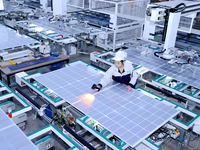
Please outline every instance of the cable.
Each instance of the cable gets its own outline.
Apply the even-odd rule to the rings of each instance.
[[[189,64],[190,63],[185,63],[175,62],[176,64],[181,65],[185,64]]]
[[[154,54],[155,56],[160,58],[164,60],[172,60],[170,59],[166,59],[161,56],[157,55],[160,54],[161,54],[165,52],[167,50],[165,49],[162,51],[158,52],[154,52]],[[185,64],[189,64],[190,60],[189,58],[187,61],[188,62],[175,62],[176,64],[181,65]],[[182,55],[180,59],[179,57],[180,60],[184,55]],[[177,58],[176,58],[177,60],[179,59]]]
[[[54,17],[53,15],[50,19],[49,17],[49,21],[52,21],[50,20],[54,18]]]
[[[194,139],[190,139],[190,141],[194,141],[198,136],[196,133]],[[192,134],[194,134],[193,132]]]
[[[179,60],[183,58],[182,57],[185,55],[181,55],[183,56],[180,58],[175,58],[180,62],[175,62],[176,64],[181,65],[185,64],[189,64],[191,59],[190,58],[186,61],[188,62],[182,62]]]
[[[156,57],[160,57],[160,56],[156,54],[161,54],[165,52],[167,50],[165,49],[162,51],[158,52],[154,52],[154,54]]]
[[[200,138],[198,137],[199,140],[198,140],[198,143],[196,147],[190,147],[189,145],[188,146],[184,144],[184,146],[185,146],[190,149],[197,150],[197,148],[199,147],[199,143],[200,143]],[[197,135],[198,136],[198,135]]]
[[[50,123],[52,124],[54,120],[56,120],[58,116],[57,114],[53,116],[52,119]]]
[[[173,8],[170,9],[170,12],[177,13],[184,11],[186,9],[186,5],[183,3],[181,3],[179,4]],[[179,7],[182,6],[184,7]]]
[[[38,93],[33,90],[30,88],[28,88],[30,92],[36,96],[38,96]]]
[[[157,55],[157,54],[161,54],[165,52],[167,50],[165,49],[162,51],[158,52],[154,52],[154,54],[155,56],[160,58],[164,60],[172,60],[170,59],[166,59],[161,56]]]
[[[146,15],[149,16],[151,16],[151,9],[157,8],[170,9],[170,12],[176,13],[184,11],[186,9],[186,5],[183,3],[181,3],[179,4],[173,8],[171,8],[164,6],[156,6],[148,7],[146,11]],[[182,6],[184,7],[181,7]]]
[[[181,59],[185,56],[187,55],[184,55],[184,53],[180,56],[175,56],[175,59],[179,62],[175,62],[176,64],[181,65],[185,64],[189,64],[191,59],[190,58],[186,61],[188,62],[181,62]],[[156,52],[153,54],[157,57],[159,57],[165,60],[168,60],[164,58],[159,56],[159,55],[156,54],[159,53],[163,53],[161,52]],[[163,52],[165,52],[164,50]]]
[[[182,138],[184,139],[177,139],[178,141],[182,141],[187,137]]]
[[[171,130],[166,127],[168,126],[166,126],[161,128],[155,132],[149,137],[151,141],[156,142],[158,142],[166,139],[171,136],[169,135],[171,134],[170,132]],[[161,136],[162,133],[162,138]]]

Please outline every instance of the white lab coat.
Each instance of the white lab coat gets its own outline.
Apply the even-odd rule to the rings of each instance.
[[[104,87],[108,85],[113,78],[114,77],[116,79],[124,79],[129,82],[126,84],[129,85],[133,87],[135,84],[137,80],[138,76],[138,75],[134,69],[131,63],[127,62],[124,62],[124,72],[122,74],[120,73],[118,68],[114,65],[113,65],[109,68],[104,76],[99,83],[100,86]]]

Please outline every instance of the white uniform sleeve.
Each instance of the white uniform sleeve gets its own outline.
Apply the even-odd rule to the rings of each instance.
[[[114,71],[114,67],[113,66],[109,68],[106,72],[106,73],[99,83],[100,85],[101,83],[102,87],[104,87],[108,85],[112,79],[112,76]]]
[[[136,83],[138,76],[138,75],[134,68],[133,67],[132,65],[131,75],[131,79],[129,83],[133,85],[133,87]]]

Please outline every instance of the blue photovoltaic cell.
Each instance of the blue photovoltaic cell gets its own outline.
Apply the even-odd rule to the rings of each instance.
[[[11,66],[8,67],[8,69],[12,71],[13,70],[14,70],[26,67],[34,65],[41,63],[42,63],[53,60],[58,59],[58,57],[55,57],[52,56],[44,58],[36,60],[34,60],[29,62],[21,63],[23,64],[18,64]]]
[[[125,89],[125,85],[117,83],[113,83],[100,91],[101,92],[95,93],[91,88],[92,84],[98,83],[103,76],[103,74],[89,67],[82,62],[75,62],[71,66],[49,73],[45,74],[35,78],[38,81],[52,90],[82,112],[96,120],[106,128],[116,135],[131,146],[134,147],[162,126],[176,115],[178,111],[152,98],[142,94],[141,92],[134,90],[131,92],[127,92]],[[95,98],[94,101],[83,100],[81,96],[87,93],[94,94]],[[61,83],[65,83],[65,86],[59,84]]]

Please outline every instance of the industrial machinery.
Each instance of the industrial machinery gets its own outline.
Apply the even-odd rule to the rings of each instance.
[[[40,150],[45,150],[53,148],[62,148],[55,145],[59,143],[56,137],[59,137],[65,146],[63,148],[72,150],[75,149],[79,149],[83,148],[81,147],[73,141],[63,133],[55,126],[51,124],[52,125],[48,125],[28,135],[27,136],[29,140],[33,141],[38,148]]]
[[[39,141],[38,140],[35,144],[39,150],[47,150],[53,147],[54,147],[54,141],[51,136],[48,136],[44,138]]]
[[[1,15],[3,19],[2,19],[4,24],[9,26],[13,28],[14,28],[15,24],[16,21],[25,20],[33,19],[37,18],[35,14],[36,14],[36,10],[35,10],[32,8],[25,6],[24,6],[20,3],[19,3],[12,1],[4,1],[4,9],[5,11]]]
[[[6,61],[21,58],[27,56],[31,56],[35,54],[37,49],[40,47],[40,43],[39,41],[29,37],[25,35],[20,35],[14,30],[8,27],[1,25],[0,27],[2,32],[1,33],[2,37],[0,49],[0,57],[1,55],[0,61]]]
[[[0,108],[7,114],[17,126],[23,130],[26,128],[27,115],[26,112],[30,111],[32,109],[30,105],[25,101],[21,98],[2,82],[1,81],[1,85],[0,92],[1,90]]]
[[[103,32],[101,32],[95,35],[91,35],[90,39],[93,39],[93,36],[95,36],[95,41],[92,41],[98,46],[106,50],[111,50],[115,51],[115,49],[122,47],[125,43],[130,42],[130,43],[134,41],[137,37],[139,37],[141,33],[141,29],[144,22],[144,14],[145,12],[143,11],[147,4],[147,1],[141,1],[137,2],[129,1],[124,2],[122,1],[115,2],[111,1],[103,1],[93,0],[95,1],[90,1],[89,10],[90,11],[86,11],[77,13],[73,13],[72,16],[76,18],[81,22],[85,22],[87,25],[100,27]]]
[[[26,126],[27,121],[26,123],[27,119],[27,114],[26,113],[22,113],[22,114],[16,116],[12,118],[12,120],[17,126],[23,130],[27,127]]]
[[[198,16],[199,8],[199,2],[183,1],[171,1],[169,2],[163,2],[156,4],[149,4],[147,7],[145,21],[144,30],[142,39],[149,41],[153,41],[163,45],[163,50],[158,53],[154,54],[157,56],[166,59],[170,60],[171,59],[176,59],[185,56],[183,55],[187,56],[192,60],[199,56],[197,56],[194,51],[192,51],[194,45],[194,49],[197,50],[196,45],[196,41],[194,37],[193,44],[189,45],[188,46],[189,42],[185,41],[183,41],[183,35],[190,38],[190,36],[194,36],[195,33],[198,38],[198,30],[193,28],[193,26],[195,23],[196,17]],[[190,61],[188,60],[184,60],[185,59],[178,61],[179,60],[174,60],[174,64],[176,62],[181,63],[185,61]],[[181,48],[182,50],[177,49],[177,48]],[[175,48],[175,45],[179,47]],[[185,44],[186,42],[187,46]],[[189,51],[188,53],[186,52]]]
[[[49,47],[48,42],[44,43],[42,43],[39,49],[39,52],[42,54],[46,54],[50,53],[50,45]]]
[[[21,58],[26,56],[30,56],[34,55],[34,52],[29,49],[27,50],[23,50],[24,48],[17,47],[15,48],[6,49],[2,50],[1,54],[0,52],[1,59],[2,57],[1,61],[6,61],[14,59]]]
[[[70,91],[74,91],[74,89],[67,89],[69,90],[67,94],[63,95],[64,93],[60,90],[56,90],[51,86],[52,93],[60,93],[59,95],[63,98],[58,101],[53,100],[56,96],[52,97],[45,94],[44,92],[47,87],[50,86],[48,83],[41,81],[42,77],[40,73],[31,75],[20,78],[22,82],[36,93],[40,95],[44,98],[47,103],[52,103],[53,107],[49,104],[50,108],[45,108],[52,111],[53,124],[57,126],[63,125],[61,129],[65,135],[66,135],[72,140],[76,142],[76,144],[78,140],[78,145],[82,147],[84,144],[87,147],[93,146],[93,148],[97,148],[104,149],[108,148],[115,149],[131,149],[131,146],[121,138],[109,129],[107,128],[98,121],[87,115],[78,109],[76,108],[81,106],[81,101],[76,101],[73,106],[68,103],[72,103],[73,99],[67,99],[67,97],[73,97],[70,93]],[[200,115],[194,110],[190,110],[188,107],[184,107],[183,103],[176,103],[175,98],[175,96],[170,99],[167,98],[160,93],[154,92],[154,94],[144,91],[153,88],[148,84],[155,85],[154,80],[156,81],[163,78],[163,76],[157,73],[152,73],[146,68],[139,65],[134,65],[136,72],[141,76],[138,80],[138,86],[142,88],[136,89],[140,92],[135,94],[141,95],[147,95],[160,102],[165,105],[162,107],[171,106],[168,108],[163,108],[162,111],[167,111],[170,107],[178,111],[179,113],[149,136],[135,146],[134,148],[139,150],[142,148],[157,149],[161,148],[163,143],[165,143],[166,139],[172,138],[176,140],[179,139],[186,138],[184,139],[190,138],[185,134],[193,125],[194,127]],[[106,53],[104,54],[99,54],[93,57],[101,57],[98,61],[103,60],[108,64],[113,65],[111,59],[102,57],[106,55]],[[72,71],[74,70],[70,68],[84,66],[82,62],[78,62],[70,64],[69,69]],[[84,69],[93,72],[92,74],[98,75],[97,70],[95,72],[95,68],[88,66],[90,68]],[[113,89],[112,86],[120,87],[121,85],[114,84],[109,87],[110,93]],[[45,112],[47,110],[43,110],[44,114],[40,117],[45,117],[45,115],[50,119],[50,115]],[[110,94],[102,91],[100,95],[94,95],[98,98],[103,95]],[[80,80],[82,77],[77,76],[75,80]],[[167,79],[165,82],[168,86],[170,80]],[[70,82],[73,82],[76,87],[76,82],[74,82],[72,78]],[[84,85],[79,85],[83,89],[87,90],[87,88],[83,88]],[[97,80],[95,78],[90,76],[91,80]],[[114,55],[107,51],[108,55]],[[176,99],[180,101],[182,99],[176,97]],[[150,76],[153,80],[148,80]],[[195,129],[197,133],[199,129]],[[159,89],[158,88],[153,90],[155,91]],[[33,107],[36,106],[33,102]],[[47,74],[42,76],[49,76]],[[75,90],[77,94],[80,93]],[[82,141],[83,138],[86,141]],[[80,98],[85,99],[81,96]],[[62,86],[58,80],[59,84]],[[181,82],[176,82],[179,84]],[[65,85],[67,83],[62,83]],[[56,72],[53,73],[56,75]],[[171,84],[169,85],[176,86]],[[85,82],[89,82],[89,80]],[[189,105],[189,101],[187,104]]]
[[[34,19],[32,11],[27,12],[21,11],[9,11],[7,15],[4,16],[3,23],[8,26],[13,28],[15,27],[15,23],[16,21],[29,20],[32,18]]]
[[[61,124],[64,120],[65,125],[70,126],[76,125],[75,124],[74,119],[72,115],[68,110],[67,112],[66,106],[62,106],[62,111],[61,109],[57,109],[57,114],[58,120]]]
[[[52,1],[50,0],[26,0],[22,1],[18,0],[14,0],[14,2],[24,7],[32,8],[32,9],[36,10],[40,10],[40,9],[44,11],[45,11],[45,13],[51,12],[52,10]]]
[[[173,118],[167,125],[162,127],[153,134],[147,138],[147,141],[150,141],[157,145],[161,147],[166,146],[168,139],[174,139],[178,141],[178,145],[176,149],[180,149],[183,147],[188,147],[190,142],[190,137],[193,135],[199,134],[199,130],[198,126],[199,122],[199,110],[198,112],[199,105],[199,88],[198,84],[191,84],[193,80],[198,81],[191,76],[193,75],[187,77],[192,78],[189,83],[187,78],[187,80],[182,79],[187,74],[179,74],[180,78],[174,75],[180,71],[181,66],[174,66],[170,64],[166,69],[163,65],[167,61],[157,58],[150,53],[144,55],[143,52],[146,47],[153,52],[160,49],[160,47],[155,48],[156,43],[148,45],[142,42],[142,50],[136,48],[141,45],[131,46],[125,51],[129,54],[127,61],[131,62],[136,71],[139,75],[138,81],[136,86],[138,91],[139,91],[146,95],[158,100],[167,105],[179,110],[180,114]],[[96,66],[105,70],[107,70],[113,63],[112,58],[116,54],[113,52],[107,52],[102,54],[98,53],[91,53],[91,63]],[[139,150],[146,147],[143,142],[134,148]],[[178,72],[174,72],[175,68]],[[140,63],[142,59],[144,62]],[[159,67],[160,64],[163,67]],[[165,71],[169,69],[171,71]],[[169,77],[172,76],[176,78]],[[187,83],[183,82],[187,81]],[[156,66],[156,68],[153,67]]]
[[[8,101],[8,102],[1,104],[0,107],[5,113],[9,113],[8,112],[10,113],[15,110],[15,105],[12,101]]]
[[[45,18],[36,20],[21,22],[17,22],[16,25],[17,31],[18,29],[20,33],[24,33],[36,39],[40,40],[44,42],[44,44],[42,44],[39,50],[42,53],[48,53],[51,51],[57,51],[62,52],[66,55],[74,54],[76,53],[76,49],[74,49],[74,44],[77,40],[74,38],[73,34],[75,34],[83,31],[78,30],[80,31],[75,30],[69,31],[72,29],[68,27],[67,26],[64,30],[62,23],[63,25],[62,21],[49,21],[49,19],[47,18]]]
[[[41,7],[40,0],[31,0],[27,1],[25,0],[23,4],[24,5],[26,5],[33,8],[40,8]],[[48,5],[46,3],[45,2],[44,6]]]
[[[94,45],[102,48],[106,50],[115,50],[122,47],[126,43],[132,43],[136,38],[141,36],[141,32],[144,21],[145,13],[147,2],[146,0],[136,2],[130,1],[125,2],[121,1],[117,2],[109,1],[91,1],[81,0],[80,2],[70,1],[53,1],[53,15],[45,15],[41,16],[39,20],[33,20],[29,21],[21,22],[15,24],[19,27],[29,31],[33,31],[37,33],[36,38],[40,38],[41,37],[50,39],[57,43],[64,43],[62,44],[74,43],[77,39],[78,48],[83,52],[87,52],[87,46]],[[50,36],[48,32],[54,32],[55,35]],[[41,27],[51,31],[42,31]],[[67,46],[61,45],[65,50]],[[111,10],[106,10],[109,6]],[[76,40],[70,38],[69,36],[76,39]],[[58,37],[61,39],[54,39]],[[29,33],[30,36],[33,33]],[[66,49],[70,49],[69,47]],[[119,10],[116,9],[119,8]]]

